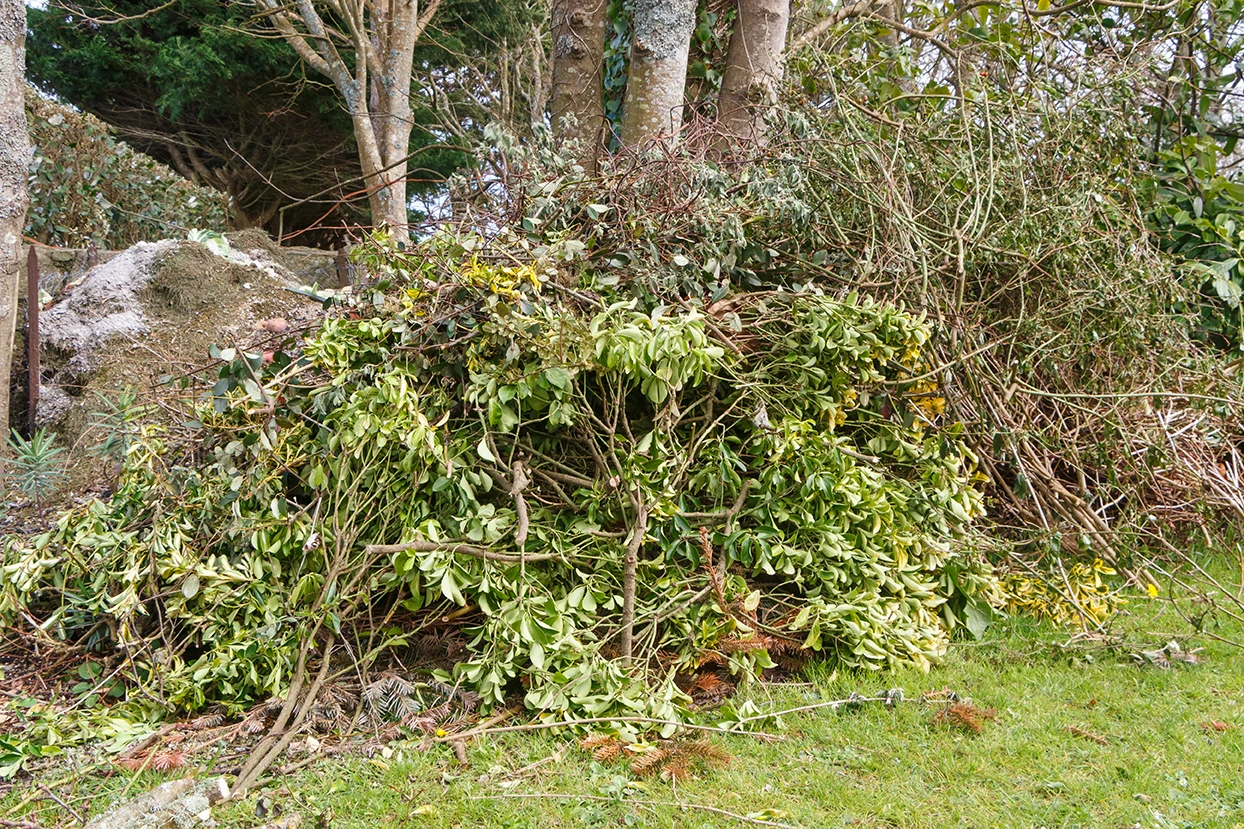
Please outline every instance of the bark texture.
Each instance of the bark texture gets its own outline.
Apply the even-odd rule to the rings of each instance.
[[[696,0],[635,0],[632,15],[633,36],[621,131],[623,144],[635,146],[660,135],[672,143],[676,142],[681,127],[690,38],[695,24]]]
[[[607,20],[607,0],[553,0],[551,11],[551,25],[553,42],[551,111],[554,134],[559,145],[569,145],[577,149],[577,159],[585,169],[594,169],[600,154],[605,146],[606,122],[602,98],[604,45]]]
[[[778,86],[783,74],[785,45],[790,16],[790,0],[738,0],[738,10],[728,47],[727,57],[718,104],[718,123],[725,135],[736,142],[743,143],[759,139],[766,111],[776,102]]]
[[[0,0],[0,283],[0,428],[3,432],[0,445],[4,445],[8,435],[10,397],[9,393],[16,319],[21,241],[29,200],[27,181],[32,155],[27,129],[23,96],[26,22],[25,4],[20,0]]]
[[[409,101],[414,47],[440,5],[441,0],[361,0],[354,2],[299,0],[257,0],[272,25],[310,67],[331,81],[341,96],[352,121],[374,223],[404,232],[407,225],[406,173],[413,116]],[[347,62],[342,50],[353,57]]]

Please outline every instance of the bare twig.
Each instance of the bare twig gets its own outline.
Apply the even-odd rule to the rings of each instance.
[[[413,541],[404,543],[388,545],[376,544],[366,546],[365,551],[369,554],[388,554],[407,551],[428,552],[449,552],[504,563],[516,563],[562,559],[562,555],[553,553],[547,554],[516,555],[500,553],[478,546],[462,543],[444,543]]]

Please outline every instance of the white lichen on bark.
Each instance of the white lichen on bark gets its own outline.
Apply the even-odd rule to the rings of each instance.
[[[671,143],[676,142],[681,128],[690,38],[695,24],[696,0],[635,0],[632,13],[632,45],[622,123],[621,137],[624,144],[634,146],[660,135]]]

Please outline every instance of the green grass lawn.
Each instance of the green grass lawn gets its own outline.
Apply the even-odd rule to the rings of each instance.
[[[1244,652],[1207,636],[1190,644],[1203,647],[1201,664],[1138,668],[1125,653],[1065,648],[1069,633],[1021,619],[994,625],[981,643],[960,643],[932,673],[846,675],[813,669],[800,685],[752,687],[744,694],[767,712],[901,686],[908,701],[892,710],[875,704],[856,711],[826,709],[784,717],[783,740],[767,742],[752,736],[712,735],[712,741],[734,755],[729,765],[678,783],[633,776],[624,763],[599,764],[571,738],[546,732],[491,736],[468,746],[469,766],[463,769],[444,744],[420,753],[414,743],[393,745],[391,757],[324,759],[215,814],[223,827],[257,827],[255,808],[259,794],[304,817],[304,825],[368,829],[392,827],[722,827],[748,824],[701,807],[713,807],[762,821],[802,827],[1169,827],[1244,827]],[[1112,629],[1152,648],[1189,628],[1166,602],[1138,598]],[[974,734],[936,720],[942,704],[912,702],[926,691],[950,689],[997,714]],[[116,777],[99,783],[92,811],[108,806],[108,791],[136,793],[165,778],[150,773],[137,780]],[[31,816],[47,827],[65,820],[57,805],[45,800]],[[1244,639],[1235,622],[1215,631],[1227,639]]]

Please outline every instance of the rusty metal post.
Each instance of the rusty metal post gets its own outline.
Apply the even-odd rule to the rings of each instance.
[[[27,291],[27,310],[28,314],[27,337],[28,381],[28,420],[30,432],[33,436],[36,425],[36,416],[38,404],[41,378],[40,355],[41,350],[39,328],[40,297],[39,290],[39,268],[36,247],[31,244],[28,256]]]
[[[336,257],[336,270],[339,288],[344,288],[351,285],[351,281],[349,271],[349,265],[346,251],[344,246],[338,249]]]
[[[88,270],[97,266],[99,262],[98,249],[94,240],[93,239],[88,242],[86,267]]]

